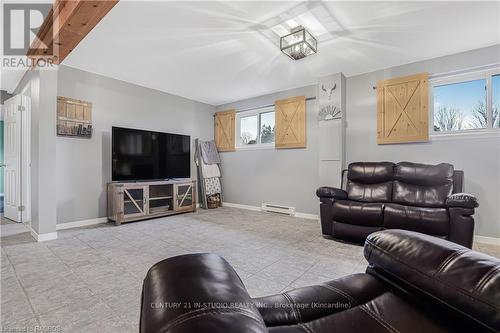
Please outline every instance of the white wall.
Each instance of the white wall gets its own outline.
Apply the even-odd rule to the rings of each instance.
[[[57,198],[56,179],[56,143],[55,136],[56,124],[55,111],[57,107],[56,101],[58,72],[50,70],[28,70],[15,90],[14,94],[23,94],[31,98],[31,125],[30,137],[31,145],[30,149],[31,165],[29,173],[31,186],[30,202],[23,203],[31,206],[31,228],[40,235],[56,232],[56,202]]]
[[[430,75],[496,63],[500,63],[500,46],[486,48],[401,66],[347,78],[347,162],[362,161],[409,161],[427,163],[433,163],[447,162],[464,171],[465,175],[464,190],[477,196],[480,206],[476,211],[476,235],[495,237],[500,237],[500,136],[472,138],[467,138],[463,136],[446,139],[431,138],[430,142],[424,143],[388,145],[376,145],[376,92],[372,88],[380,80],[427,71]]]
[[[118,126],[160,131],[190,135],[193,142],[195,138],[213,139],[213,115],[215,107],[162,92],[142,87],[106,77],[64,66],[60,66],[59,74],[58,95],[93,102],[92,116],[94,133],[91,139],[57,137],[56,147],[58,156],[56,168],[57,174],[57,223],[64,223],[106,216],[106,185],[111,179],[111,126]],[[195,164],[191,163],[191,177],[196,178]]]

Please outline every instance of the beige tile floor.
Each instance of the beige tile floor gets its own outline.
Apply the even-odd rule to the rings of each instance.
[[[196,213],[173,216],[167,218],[124,224],[118,227],[110,224],[60,231],[58,240],[36,243],[21,224],[1,223],[1,325],[4,329],[40,326],[58,326],[65,332],[137,332],[140,308],[140,297],[142,280],[151,265],[165,258],[186,253],[199,252],[212,252],[220,254],[228,260],[240,275],[252,296],[259,296],[325,281],[356,272],[363,272],[366,266],[360,246],[324,239],[320,236],[318,223],[314,221],[231,208],[222,208],[215,210],[201,210]],[[475,249],[500,257],[500,247],[478,244]]]

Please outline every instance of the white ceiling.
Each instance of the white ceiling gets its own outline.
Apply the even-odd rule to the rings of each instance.
[[[350,76],[392,66],[464,51],[500,43],[500,3],[456,2],[215,2],[147,2],[122,0],[115,7],[64,61],[66,65],[215,105],[273,92],[315,83],[318,77],[337,72]],[[297,17],[310,17],[311,15],[330,31],[318,37],[318,54],[298,61],[287,58],[278,48],[279,38],[271,28]]]

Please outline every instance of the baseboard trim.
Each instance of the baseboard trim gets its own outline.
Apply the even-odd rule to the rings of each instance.
[[[227,202],[223,202],[223,206],[254,211],[262,211],[261,207],[257,206],[248,205],[232,203]],[[317,220],[319,219],[319,216],[314,214],[296,212],[294,217],[306,219]]]
[[[236,208],[241,209],[256,211],[261,211],[261,207],[248,205],[239,204],[226,202],[223,202],[223,206],[228,207]]]
[[[319,220],[319,216],[315,214],[303,213],[297,212],[296,214],[295,212],[295,217],[299,218],[315,220]]]
[[[485,244],[495,245],[499,245],[500,247],[500,238],[491,237],[483,236],[474,236],[474,242]]]
[[[56,226],[56,230],[62,230],[81,227],[94,225],[108,222],[108,218],[106,217],[101,217],[99,218],[89,219],[71,222],[58,224]]]
[[[48,241],[57,239],[58,237],[58,236],[57,232],[39,234],[29,226],[28,228],[32,237],[38,242]]]

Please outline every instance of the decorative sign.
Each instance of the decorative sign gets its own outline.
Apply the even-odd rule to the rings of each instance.
[[[57,99],[57,135],[59,136],[85,138],[91,138],[93,129],[92,126],[92,103],[59,96]]]
[[[335,102],[334,93],[338,85],[334,82],[329,82],[329,80],[326,80],[327,82],[321,84],[321,88],[319,94],[319,111],[317,117],[317,121],[327,121],[342,118],[342,112],[340,107]]]

